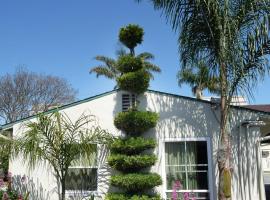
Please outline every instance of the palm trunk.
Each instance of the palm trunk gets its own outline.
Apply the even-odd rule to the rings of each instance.
[[[219,200],[223,200],[230,199],[231,197],[231,182],[230,161],[230,144],[228,132],[227,127],[227,123],[229,107],[229,103],[230,103],[227,97],[227,87],[226,66],[223,64],[221,64],[221,108],[220,113],[221,111],[220,132],[220,143],[218,155],[219,180],[219,187],[218,194]]]
[[[59,200],[65,200],[65,193],[66,189],[65,178],[65,174],[64,176],[62,171],[61,184],[61,198],[60,196],[61,199]]]

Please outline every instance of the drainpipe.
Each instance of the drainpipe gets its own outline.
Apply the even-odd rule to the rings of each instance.
[[[256,143],[257,150],[256,151],[256,158],[258,165],[258,169],[260,173],[260,175],[256,175],[259,177],[257,177],[259,181],[259,193],[260,199],[265,199],[265,194],[263,182],[262,177],[263,176],[262,172],[261,161],[260,149],[260,145],[261,137]],[[246,154],[247,158],[248,158],[249,154],[248,140],[249,130],[249,128],[253,126],[257,127],[264,126],[265,124],[265,122],[257,120],[253,121],[254,120],[251,120],[241,123],[241,126],[246,126],[246,132],[245,136],[246,142],[245,141],[246,147]],[[248,175],[248,184],[250,188],[252,184],[250,179],[249,172]],[[251,159],[247,159],[247,169],[249,170],[250,168],[250,160]],[[248,189],[249,193],[249,198],[252,199],[251,197],[252,197],[251,191],[252,190]]]

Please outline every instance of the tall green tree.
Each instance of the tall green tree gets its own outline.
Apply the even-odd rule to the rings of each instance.
[[[4,137],[1,137],[0,142],[1,149],[9,147],[14,158],[18,155],[22,155],[26,164],[32,169],[41,163],[47,162],[53,170],[56,178],[58,182],[59,200],[65,200],[66,180],[68,170],[72,163],[77,161],[77,158],[81,156],[85,159],[85,162],[91,161],[93,155],[96,151],[96,144],[107,144],[112,138],[106,131],[97,126],[93,125],[95,118],[91,115],[81,115],[77,120],[73,121],[66,115],[59,112],[55,112],[48,115],[40,114],[35,121],[28,122],[26,126],[26,132],[19,138],[8,139]]]
[[[188,68],[180,70],[177,76],[178,80],[178,83],[180,87],[184,84],[189,84],[192,89],[193,95],[197,97],[195,98],[202,99],[203,91],[203,90],[207,89],[212,93],[219,94],[220,92],[219,85],[218,81],[220,80],[218,78],[210,74],[209,69],[203,62],[198,62],[198,64],[191,68]]]
[[[269,27],[269,20],[270,4],[268,0],[257,1],[257,0],[191,0],[175,1],[177,0],[150,0],[155,9],[161,10],[174,30],[179,32],[179,50],[182,63],[182,68],[193,66],[195,60],[202,60],[219,79],[219,83],[221,92],[220,115],[220,143],[218,160],[219,172],[219,186],[218,195],[220,200],[226,199],[231,197],[231,170],[232,164],[230,160],[230,148],[228,124],[228,119],[231,99],[234,94],[252,94],[252,90],[257,84],[268,73],[270,68],[266,61],[267,56],[270,52]]]

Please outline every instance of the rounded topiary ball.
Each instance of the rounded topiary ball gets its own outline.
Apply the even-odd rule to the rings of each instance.
[[[131,24],[129,24],[129,25],[120,29],[119,35],[119,39],[124,45],[130,49],[134,49],[137,45],[137,44],[141,44],[142,40],[143,42],[143,37],[144,33],[143,29],[137,25]]]
[[[150,76],[148,72],[143,69],[133,72],[129,72],[122,75],[121,77],[117,78],[117,83],[119,88],[123,90],[138,94],[140,94],[146,91],[149,86],[150,78]]]
[[[117,68],[119,71],[123,73],[132,72],[142,69],[143,65],[142,60],[140,58],[132,56],[133,55],[125,55],[120,57],[117,64]]]

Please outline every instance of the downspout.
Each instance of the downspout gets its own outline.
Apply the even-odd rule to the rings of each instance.
[[[265,199],[265,192],[264,190],[262,177],[263,177],[261,165],[260,146],[260,142],[261,138],[257,141],[256,142],[256,160],[258,164],[258,168],[259,174],[257,174],[257,177],[259,181],[258,187],[259,185],[259,195],[261,200]],[[248,140],[249,130],[249,128],[253,126],[258,127],[263,126],[266,124],[262,121],[257,121],[259,120],[252,121],[252,120],[250,121],[246,121],[241,124],[241,126],[246,126],[246,132],[245,136],[246,140],[245,145],[246,143],[246,154],[247,158],[248,158],[249,154]],[[249,173],[247,174],[248,178],[248,184],[250,188],[252,184],[251,182]],[[248,159],[247,160],[247,169],[250,169],[250,159]],[[252,199],[251,197],[252,197],[251,191],[252,190],[248,189],[249,193],[249,198]]]

